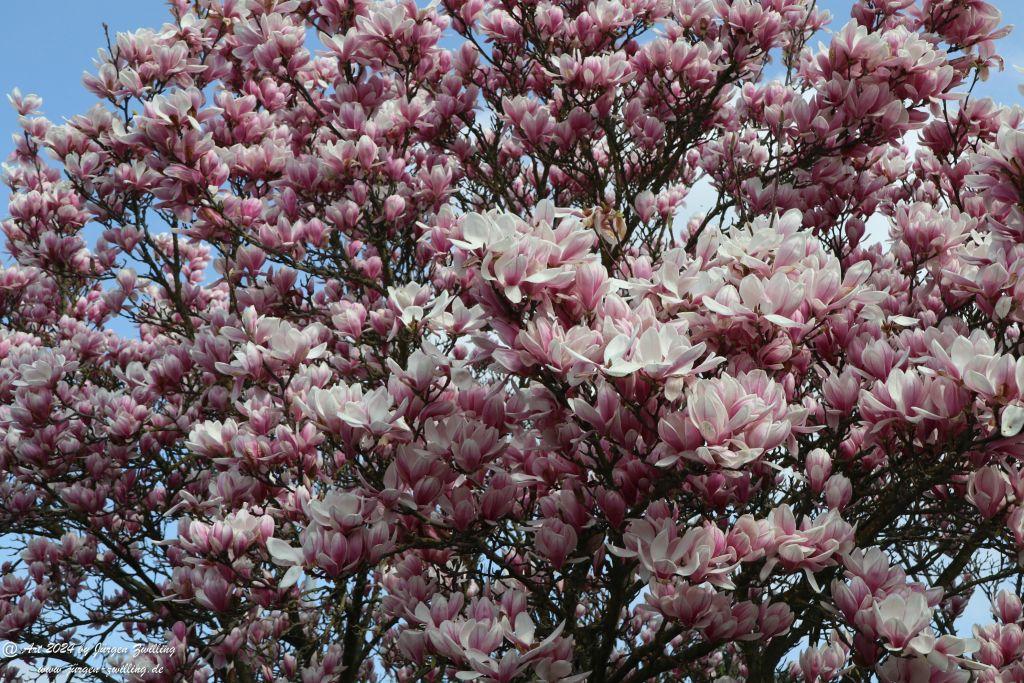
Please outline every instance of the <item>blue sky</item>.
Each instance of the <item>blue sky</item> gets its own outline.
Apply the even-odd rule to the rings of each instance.
[[[110,24],[111,34],[140,27],[158,27],[170,16],[164,0],[6,0],[0,10],[0,45],[6,58],[0,66],[0,91],[4,94],[19,86],[23,92],[34,92],[44,97],[44,112],[54,121],[87,110],[96,100],[80,85],[83,70],[91,69],[96,50],[104,44],[102,22]],[[1024,48],[1016,32],[1002,42],[1001,51],[1007,61],[1007,69],[980,87],[982,93],[1003,102],[1023,101],[1015,86],[1024,81],[1024,76],[1012,68],[1014,64],[1024,65]],[[10,133],[17,131],[17,119],[5,100],[0,100],[0,158],[6,157],[11,148]],[[1024,4],[1017,0],[994,0],[1007,22],[1021,27],[1019,34],[1024,36]],[[820,3],[834,14],[834,28],[845,23],[851,4],[850,0],[824,0]]]
[[[5,159],[11,149],[10,134],[17,131],[17,118],[6,100],[6,94],[17,86],[25,93],[34,92],[44,98],[44,112],[51,120],[58,121],[87,110],[97,99],[82,86],[81,79],[84,70],[91,70],[96,51],[105,44],[102,23],[108,23],[112,37],[116,32],[161,25],[170,15],[166,4],[161,0],[9,0],[0,7],[0,47],[5,57],[0,66],[0,91],[4,96],[0,103],[0,153]]]

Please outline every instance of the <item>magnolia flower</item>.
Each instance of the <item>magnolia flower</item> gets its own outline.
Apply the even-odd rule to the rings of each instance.
[[[194,452],[202,456],[211,458],[222,457],[231,452],[233,439],[238,433],[238,425],[230,419],[223,422],[209,421],[197,424],[191,431],[185,445]]]
[[[978,508],[985,519],[990,519],[996,516],[1003,507],[1009,488],[1006,476],[998,467],[987,466],[978,469],[970,475],[968,486],[967,499]]]
[[[405,326],[423,324],[433,328],[448,324],[446,312],[449,302],[449,296],[445,291],[433,299],[430,288],[411,283],[401,288],[392,287],[388,290],[390,303]]]
[[[494,248],[501,244],[509,244],[516,233],[528,231],[528,226],[519,218],[511,214],[493,211],[485,214],[475,213],[469,213],[464,216],[460,224],[461,228],[461,238],[451,238],[452,244],[461,248],[472,251],[485,247]]]
[[[757,459],[766,451],[780,446],[791,434],[794,423],[802,422],[805,414],[799,409],[789,409],[780,387],[759,371],[734,377],[726,375],[716,379],[695,381],[687,393],[687,417],[704,441],[694,452],[681,454],[686,457],[706,464],[732,469],[741,467]]]
[[[272,323],[268,338],[264,343],[271,357],[285,362],[290,365],[294,365],[319,358],[323,356],[327,347],[326,343],[315,343],[323,328],[319,325],[312,325],[300,330],[284,321],[268,320],[268,324]]]
[[[534,535],[535,546],[538,553],[550,561],[556,569],[561,569],[571,553],[575,550],[577,543],[577,536],[574,530],[569,526],[557,519],[547,519],[541,525]]]
[[[768,548],[769,559],[762,572],[762,576],[768,576],[777,562],[788,568],[802,569],[812,587],[819,591],[814,574],[824,568],[836,564],[839,557],[853,549],[854,531],[852,526],[844,520],[836,510],[831,510],[814,518],[805,517],[798,526],[789,505],[783,505],[772,510],[768,518],[775,536]]]
[[[656,328],[648,328],[636,339],[621,333],[609,342],[604,351],[604,372],[611,377],[622,377],[637,371],[642,371],[651,378],[658,380],[667,380],[665,393],[668,400],[676,400],[681,396],[683,383],[677,380],[709,370],[724,360],[712,355],[695,367],[695,361],[705,354],[706,344],[691,345],[684,333],[686,328],[681,329],[675,326],[665,325]]]
[[[68,362],[62,354],[57,353],[39,358],[30,364],[23,365],[20,369],[20,378],[13,381],[13,385],[18,387],[37,388],[52,388],[65,373],[73,372],[77,368],[78,363]]]
[[[829,680],[845,666],[850,654],[849,648],[838,633],[833,632],[829,642],[818,647],[804,650],[799,657],[799,667],[806,681]]]
[[[214,569],[193,572],[193,578],[196,589],[196,601],[205,608],[217,613],[227,612],[235,595],[235,588],[230,584]]]
[[[879,635],[888,641],[886,647],[895,651],[903,650],[931,620],[932,612],[924,595],[918,592],[912,592],[906,597],[895,592],[880,601],[876,601],[872,609],[875,617],[875,628]]]
[[[1002,590],[997,593],[995,598],[992,603],[992,610],[994,615],[1004,624],[1013,624],[1021,621],[1024,616],[1024,606],[1020,597],[1006,590]]]
[[[306,511],[312,521],[322,526],[346,530],[355,528],[364,523],[364,510],[366,506],[364,500],[354,494],[346,492],[330,492],[322,499],[309,500],[306,505]]]
[[[547,246],[529,242],[524,242],[517,245],[516,250],[503,253],[493,259],[491,251],[485,256],[482,266],[483,279],[496,283],[511,303],[516,304],[520,303],[526,295],[526,290],[536,285],[563,285],[573,281],[576,274],[561,268],[547,268],[542,266],[548,261]]]
[[[345,426],[378,438],[388,435],[392,438],[404,438],[408,431],[404,418],[393,412],[394,400],[385,388],[381,387],[365,393],[361,385],[351,386],[340,384],[328,389],[312,388],[299,403],[305,413],[325,426],[333,433],[340,434]]]
[[[261,351],[261,355],[291,365],[296,365],[322,357],[326,351],[327,343],[319,341],[324,332],[323,326],[315,323],[299,328],[287,321],[275,317],[259,315],[254,307],[250,306],[243,311],[241,323],[241,327],[224,327],[222,332],[225,337],[248,348],[255,347]]]
[[[903,658],[899,657],[890,657],[878,666],[877,671],[880,680],[884,683],[913,683],[917,681],[927,681],[938,680],[950,683],[966,683],[972,679],[969,671],[951,671],[947,672],[924,657]]]
[[[976,652],[980,647],[980,643],[974,638],[961,638],[951,635],[936,636],[929,632],[921,632],[908,642],[906,652],[916,655],[926,657],[933,666],[945,671],[954,670],[963,662],[962,658],[963,654]]]
[[[726,545],[726,538],[720,530],[710,525],[689,529],[680,536],[674,523],[667,521],[657,525],[644,520],[631,523],[624,537],[626,549],[609,546],[609,551],[622,557],[637,557],[645,573],[661,579],[667,579],[674,576],[684,577],[696,583],[707,581],[714,585],[727,588],[732,586],[730,575],[739,563],[735,549]]]
[[[832,462],[830,457],[827,452],[822,449],[814,449],[807,456],[805,464],[806,475],[812,491],[819,493],[823,490],[825,483],[829,478],[832,470]]]

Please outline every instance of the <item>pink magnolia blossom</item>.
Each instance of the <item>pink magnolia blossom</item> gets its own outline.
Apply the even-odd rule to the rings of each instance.
[[[925,598],[921,593],[913,592],[906,598],[894,592],[881,601],[874,603],[875,631],[888,642],[887,646],[896,650],[902,649],[930,622],[931,610],[928,606]]]

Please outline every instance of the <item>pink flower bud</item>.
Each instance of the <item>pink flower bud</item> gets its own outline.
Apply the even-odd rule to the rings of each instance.
[[[653,217],[657,208],[654,194],[650,190],[645,190],[637,195],[634,205],[638,215],[642,221],[647,222]]]
[[[127,294],[133,292],[137,284],[137,275],[135,271],[131,269],[123,269],[118,272],[117,279],[118,283],[123,291]]]
[[[539,554],[549,561],[557,569],[561,569],[564,565],[570,554],[576,548],[577,538],[575,531],[563,522],[557,519],[546,519],[535,534],[535,546]]]
[[[832,467],[832,459],[824,449],[814,449],[807,456],[805,464],[805,471],[812,491],[816,494],[821,493],[831,473]]]
[[[1022,602],[1019,597],[1005,590],[1001,590],[996,596],[993,602],[992,609],[993,613],[999,621],[1005,624],[1018,623],[1022,618]]]
[[[824,486],[825,496],[826,503],[830,509],[843,510],[849,503],[852,498],[852,485],[849,479],[840,473],[829,477]]]
[[[849,244],[851,248],[856,248],[865,234],[866,228],[864,221],[856,218],[851,218],[846,223],[844,227]]]
[[[398,195],[391,195],[384,201],[384,215],[386,220],[390,221],[394,221],[398,219],[406,208],[406,202],[404,198]]]
[[[597,308],[598,304],[608,288],[608,278],[607,271],[599,261],[591,261],[576,269],[575,280],[578,295],[585,308],[591,311]]]
[[[616,529],[620,529],[624,520],[625,512],[625,503],[621,495],[617,492],[602,488],[598,491],[597,496],[598,503],[605,514],[612,527]]]
[[[968,486],[967,499],[978,508],[985,519],[990,519],[996,516],[1002,508],[1009,488],[1005,476],[1001,470],[992,466],[985,466],[971,474]]]

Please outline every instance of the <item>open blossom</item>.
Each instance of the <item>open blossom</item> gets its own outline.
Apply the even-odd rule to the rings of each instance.
[[[346,426],[358,433],[379,437],[389,434],[401,435],[408,431],[403,418],[394,412],[394,398],[383,389],[377,389],[365,394],[361,385],[352,386],[338,385],[330,389],[319,389],[315,387],[308,392],[308,403],[303,404],[304,409],[310,417],[317,420],[333,433],[342,434]]]
[[[698,584],[704,581],[727,587],[732,586],[729,576],[740,560],[734,548],[729,547],[725,536],[720,530],[708,527],[692,528],[681,534],[674,523],[667,521],[657,525],[644,520],[631,525],[624,537],[627,549],[612,549],[616,554],[637,557],[646,573],[660,579],[667,579],[673,576],[685,577]]]
[[[969,665],[963,657],[967,654],[976,652],[979,648],[978,640],[972,638],[966,639],[950,635],[936,636],[930,633],[920,633],[907,645],[907,651],[915,655],[925,657],[937,668],[948,671],[957,669],[959,664]]]
[[[519,304],[527,294],[536,299],[544,292],[566,291],[576,280],[575,268],[592,263],[594,259],[590,252],[594,239],[593,233],[585,231],[580,221],[572,216],[557,216],[549,202],[537,207],[534,216],[529,223],[515,216],[493,212],[485,215],[471,214],[462,220],[461,236],[450,238],[452,244],[468,251],[483,251],[478,273],[484,283],[497,288],[513,304]]]
[[[804,569],[813,584],[813,574],[823,568],[837,563],[839,557],[853,548],[854,540],[853,528],[837,511],[831,510],[813,519],[803,518],[798,525],[791,509],[784,505],[773,510],[768,519],[775,537],[767,549],[771,560],[766,567],[767,571],[777,562],[788,568]]]
[[[604,349],[605,372],[610,376],[619,377],[640,371],[656,380],[665,381],[666,399],[675,400],[681,396],[685,378],[709,370],[722,360],[713,356],[707,357],[699,363],[695,362],[705,354],[706,346],[702,344],[691,345],[685,334],[685,329],[662,325],[659,329],[649,328],[641,333],[638,338],[631,338],[624,334],[616,335]]]
[[[416,324],[443,324],[443,315],[448,303],[448,296],[444,293],[434,301],[430,301],[431,291],[427,288],[410,284],[400,289],[392,288],[390,294],[392,304],[403,323],[407,325]]]
[[[896,650],[903,649],[930,621],[932,611],[927,604],[925,597],[921,593],[913,592],[906,599],[895,592],[873,606],[876,623],[875,627],[878,634],[888,642],[888,646]]]
[[[799,426],[804,420],[803,409],[788,407],[783,388],[758,371],[733,378],[727,375],[714,380],[698,379],[687,393],[687,406],[685,414],[671,417],[659,428],[669,450],[676,452],[661,463],[669,464],[680,456],[705,464],[735,469],[760,458],[764,453],[782,445],[792,436],[794,424]]]

